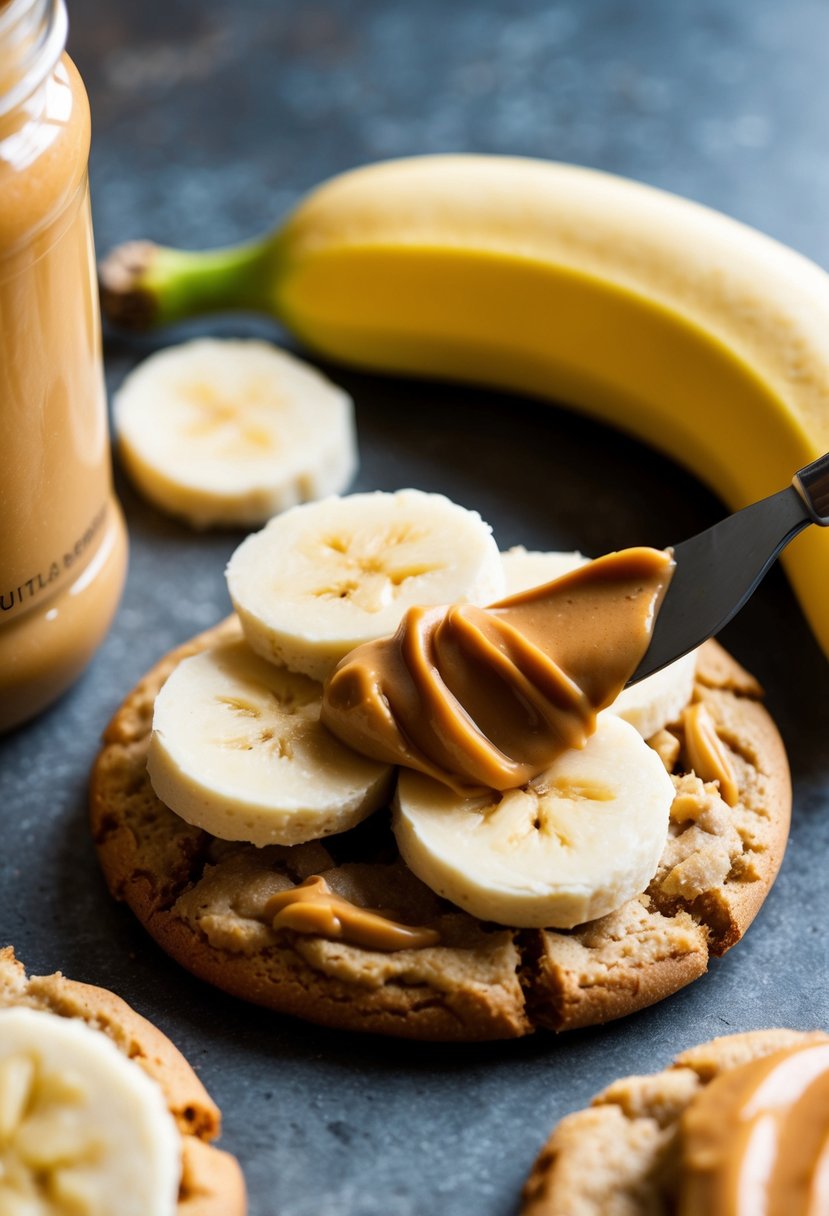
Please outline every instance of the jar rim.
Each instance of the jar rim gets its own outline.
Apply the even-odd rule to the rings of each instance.
[[[49,75],[65,49],[68,23],[64,0],[41,0],[38,13],[38,0],[12,0],[0,12],[0,50],[5,39],[12,43],[12,65],[10,86],[4,89],[0,86],[0,115],[7,114],[23,102]]]

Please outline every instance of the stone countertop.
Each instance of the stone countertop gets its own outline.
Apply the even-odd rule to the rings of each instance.
[[[745,0],[545,2],[321,0],[296,6],[283,0],[147,0],[142,4],[70,0],[71,47],[89,86],[94,115],[93,194],[99,249],[136,235],[192,246],[229,242],[269,227],[306,188],[348,166],[390,156],[461,149],[569,159],[639,178],[730,212],[829,266],[828,9],[820,0]],[[648,1011],[598,1030],[478,1047],[416,1045],[323,1031],[246,1006],[193,981],[156,948],[125,909],[112,904],[99,875],[86,829],[85,785],[100,733],[120,698],[157,656],[228,610],[222,566],[241,537],[231,533],[194,534],[146,506],[117,474],[133,546],[128,584],[116,625],[82,681],[47,715],[0,741],[0,794],[5,831],[0,866],[0,938],[14,943],[29,968],[111,986],[169,1033],[190,1059],[224,1111],[224,1143],[245,1166],[253,1216],[510,1216],[528,1168],[553,1122],[617,1075],[661,1067],[676,1051],[713,1035],[765,1025],[829,1026],[825,922],[829,841],[828,671],[782,575],[775,572],[722,640],[761,680],[790,752],[795,788],[794,831],[780,878],[747,938],[693,986]],[[598,552],[633,542],[669,544],[717,520],[723,509],[699,484],[652,451],[560,409],[504,398],[474,390],[373,379],[331,370],[355,394],[363,453],[358,488],[395,488],[406,483],[445,491],[491,520],[499,543]],[[108,338],[106,356],[110,389],[151,345]],[[274,326],[255,321],[187,328],[187,332],[278,334]]]

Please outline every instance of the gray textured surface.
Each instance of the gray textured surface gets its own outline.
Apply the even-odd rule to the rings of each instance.
[[[730,211],[829,265],[827,113],[829,10],[824,3],[733,0],[567,3],[520,2],[307,3],[175,0],[138,4],[74,0],[72,48],[89,84],[95,119],[93,182],[99,247],[139,234],[189,245],[220,243],[266,227],[310,184],[354,163],[390,155],[459,148],[560,157],[636,176]],[[680,1048],[718,1033],[770,1024],[829,1025],[825,928],[829,842],[828,670],[781,575],[773,576],[723,639],[763,682],[790,751],[795,781],[795,826],[781,877],[747,939],[691,988],[647,1012],[597,1031],[480,1048],[428,1047],[339,1035],[249,1009],[194,982],[166,959],[104,890],[86,833],[84,786],[99,734],[119,699],[157,655],[219,617],[228,606],[221,571],[238,535],[196,536],[152,511],[120,483],[132,540],[131,573],[117,625],[83,680],[52,712],[0,742],[0,785],[5,845],[0,853],[0,937],[15,943],[28,966],[112,986],[165,1029],[189,1056],[225,1112],[225,1141],[247,1170],[252,1216],[506,1216],[516,1208],[518,1188],[551,1123],[616,1075],[659,1066]],[[341,376],[357,397],[362,443],[361,487],[422,486],[446,491],[490,519],[500,542],[601,551],[632,541],[667,544],[715,520],[721,508],[695,483],[657,455],[560,410],[469,392]],[[110,340],[107,371],[114,386],[142,349]],[[235,326],[237,332],[275,332],[264,326]]]

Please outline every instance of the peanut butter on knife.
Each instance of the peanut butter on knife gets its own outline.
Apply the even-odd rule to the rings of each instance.
[[[321,716],[325,725],[351,747],[368,756],[422,771],[458,790],[480,787],[502,790],[521,786],[546,769],[565,749],[582,746],[595,729],[597,712],[611,704],[638,666],[649,645],[653,623],[675,566],[671,554],[640,546],[610,554],[548,583],[483,608],[468,604],[408,609],[395,635],[359,646],[343,659],[326,683]]]

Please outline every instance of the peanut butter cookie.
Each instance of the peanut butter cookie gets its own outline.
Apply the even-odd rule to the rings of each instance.
[[[108,990],[69,980],[59,973],[29,977],[10,946],[0,950],[0,1009],[19,1007],[43,1011],[63,1017],[82,1019],[87,1025],[107,1036],[123,1054],[136,1063],[160,1088],[181,1137],[182,1171],[177,1211],[182,1216],[243,1216],[247,1209],[244,1180],[236,1158],[215,1148],[211,1143],[220,1133],[221,1113],[181,1053],[156,1027],[142,1017],[120,998]]]
[[[618,1018],[668,996],[706,971],[708,956],[722,954],[740,939],[760,907],[779,869],[788,833],[791,797],[787,760],[775,726],[759,702],[760,686],[715,643],[707,643],[700,654],[694,698],[704,704],[728,756],[737,786],[735,806],[726,804],[715,782],[706,783],[691,771],[683,722],[651,739],[676,784],[669,837],[657,872],[647,891],[611,914],[570,931],[513,930],[482,923],[435,896],[402,864],[383,813],[341,836],[289,847],[227,843],[185,823],[155,797],[145,769],[154,697],[180,659],[240,633],[233,617],[169,654],[130,693],[108,727],[91,780],[91,824],[102,867],[113,896],[125,900],[158,943],[192,973],[241,998],[326,1025],[430,1040],[478,1040],[518,1037],[541,1027],[563,1030]],[[274,897],[296,887],[312,875],[322,876],[333,893],[365,908],[383,908],[401,922],[436,931],[439,943],[383,952],[274,924]]]
[[[822,1032],[804,1033],[782,1029],[770,1029],[722,1037],[683,1052],[662,1073],[618,1079],[593,1099],[590,1107],[567,1116],[557,1125],[536,1161],[524,1189],[520,1216],[670,1216],[675,1212],[680,1164],[681,1117],[701,1091],[721,1074],[779,1052],[829,1040]]]

